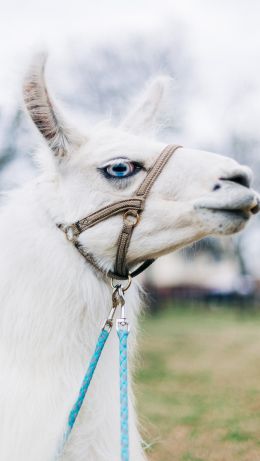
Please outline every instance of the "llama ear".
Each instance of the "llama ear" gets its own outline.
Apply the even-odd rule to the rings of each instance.
[[[71,129],[67,127],[55,107],[49,95],[46,85],[44,75],[46,56],[47,55],[41,54],[35,57],[26,75],[23,88],[24,101],[27,109],[32,120],[42,135],[55,156],[59,161],[67,155],[75,146],[80,144],[79,136],[73,133]]]
[[[141,96],[134,109],[130,111],[130,112],[123,121],[121,125],[122,128],[128,130],[137,134],[146,131],[154,129],[163,103],[165,99],[165,96],[173,80],[167,76],[159,76],[151,82],[148,87]]]

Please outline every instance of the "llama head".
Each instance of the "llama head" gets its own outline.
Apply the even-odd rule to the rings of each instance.
[[[84,133],[74,128],[62,119],[50,97],[45,84],[44,75],[44,58],[38,58],[28,72],[24,85],[24,99],[31,118],[45,140],[45,156],[53,163],[53,168],[49,174],[52,179],[49,183],[55,196],[53,202],[45,205],[53,208],[50,213],[59,221],[69,224],[78,220],[105,205],[133,195],[165,145],[150,137],[150,129],[155,126],[169,80],[162,76],[153,81],[135,107],[117,128],[102,124]],[[240,231],[245,225],[253,214],[259,211],[259,195],[251,188],[252,174],[248,167],[240,165],[230,158],[207,152],[184,147],[177,150],[169,161],[151,189],[139,224],[134,231],[128,253],[128,261],[130,265],[149,258],[155,258],[209,235],[227,235]],[[119,232],[122,226],[122,216],[118,215],[98,224],[81,234],[80,241],[105,269],[113,269]]]

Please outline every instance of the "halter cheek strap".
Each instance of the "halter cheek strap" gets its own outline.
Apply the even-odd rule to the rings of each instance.
[[[146,260],[136,269],[130,273],[126,262],[127,254],[134,228],[136,227],[140,220],[140,217],[145,205],[145,201],[150,191],[152,186],[168,161],[175,151],[182,146],[178,145],[168,145],[163,150],[153,165],[149,170],[146,176],[133,197],[115,202],[104,207],[82,219],[69,225],[61,224],[56,225],[66,234],[67,239],[73,243],[76,248],[81,254],[95,269],[112,278],[123,280],[127,279],[129,276],[133,277],[139,274],[149,266],[155,260],[151,259]],[[123,212],[123,226],[118,239],[114,272],[112,271],[105,272],[97,263],[91,253],[87,252],[78,240],[78,236],[83,232],[97,224],[107,219]]]

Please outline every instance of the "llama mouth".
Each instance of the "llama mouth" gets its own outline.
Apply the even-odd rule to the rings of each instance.
[[[234,198],[231,193],[227,198],[227,196],[220,198],[222,197],[208,197],[202,201],[198,201],[195,205],[195,208],[202,210],[206,210],[210,211],[214,213],[221,213],[227,216],[235,218],[241,218],[245,220],[249,219],[252,215],[257,214],[260,210],[260,200],[257,194],[253,192],[249,191],[247,194],[237,194]]]
[[[232,219],[249,220],[251,216],[251,210],[235,209],[216,208],[206,207],[202,207],[202,209],[208,210],[214,213],[219,213],[223,214],[227,217],[231,218]]]

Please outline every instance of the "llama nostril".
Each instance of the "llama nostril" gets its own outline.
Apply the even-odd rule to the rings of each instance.
[[[245,188],[250,188],[250,183],[251,181],[249,175],[245,173],[241,173],[228,177],[223,177],[219,179],[223,181],[228,181],[233,182],[242,186],[247,187]]]
[[[218,183],[216,183],[213,188],[213,191],[215,191],[221,188],[221,185]]]

